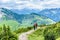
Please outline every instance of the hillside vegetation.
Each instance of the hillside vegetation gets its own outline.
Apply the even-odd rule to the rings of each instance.
[[[19,27],[20,26],[19,23],[13,20],[5,20],[1,22],[0,23],[0,27],[3,27],[4,23],[6,26],[9,25],[12,31],[17,30]]]
[[[2,19],[2,22],[6,20],[6,21],[10,20],[17,21],[15,22],[20,23],[20,26],[32,26],[35,22],[39,24],[39,25],[42,24],[52,24],[56,22],[46,16],[38,14],[34,12],[32,12],[28,14],[20,14],[16,13],[13,11],[5,8],[1,8],[1,10],[0,14],[3,14],[1,18],[0,19],[1,21]]]
[[[27,28],[18,28],[17,30],[14,30],[14,31],[12,29],[15,29],[7,25],[4,24],[2,27],[0,26],[0,40],[18,40],[18,37],[21,33],[26,32],[32,29],[33,27],[27,27]],[[12,29],[11,29],[12,28]]]
[[[10,27],[5,25],[4,24],[2,28],[0,28],[0,40],[19,40],[17,38],[17,34],[11,31]]]
[[[58,22],[58,23],[50,25],[45,25],[47,26],[39,27],[41,28],[37,30],[33,33],[28,36],[29,40],[60,40],[60,22]]]

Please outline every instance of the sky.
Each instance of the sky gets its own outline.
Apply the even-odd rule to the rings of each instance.
[[[39,9],[52,8],[60,8],[60,0],[0,0],[0,9],[2,7],[10,9],[22,9],[26,8],[35,9]]]

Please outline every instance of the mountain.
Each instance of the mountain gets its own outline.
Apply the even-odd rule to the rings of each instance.
[[[33,13],[33,12],[43,16],[45,16],[51,19],[56,22],[60,21],[60,8],[56,8],[46,9],[39,10],[37,9],[33,9],[25,8],[20,10],[18,9],[11,9],[12,11],[17,13],[20,14],[28,14]]]
[[[11,9],[9,10],[16,12],[14,13],[23,14],[29,14],[33,12],[36,13],[37,13],[41,10],[35,9],[23,8],[25,9],[19,9],[21,10],[17,9]]]
[[[24,27],[28,26],[32,26],[36,21],[38,24],[38,25],[45,24],[51,24],[56,22],[54,21],[49,18],[45,16],[40,15],[36,13],[24,14],[18,14],[13,11],[10,10],[5,8],[1,8],[1,11],[3,15],[2,16],[0,19],[1,19],[4,24],[3,20],[4,21],[6,21],[7,22],[11,20],[17,22],[15,23],[21,24],[18,26],[26,26]],[[13,25],[14,25],[14,24],[13,23]]]
[[[46,16],[51,19],[57,22],[60,21],[60,8],[53,8],[51,9],[47,9],[41,10],[38,14],[45,16]]]

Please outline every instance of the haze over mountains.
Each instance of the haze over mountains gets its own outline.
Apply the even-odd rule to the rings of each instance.
[[[53,20],[57,22],[60,21],[60,8],[55,8],[53,9],[45,9],[39,12],[41,15],[47,16],[47,17],[52,19]]]
[[[56,8],[46,9],[41,10],[35,9],[31,9],[25,8],[21,10],[14,9],[16,10],[11,10],[13,11],[20,14],[29,14],[33,12],[38,14],[41,15],[45,16],[52,19],[53,20],[57,22],[60,21],[60,15],[59,17],[60,13],[60,8]]]
[[[14,9],[10,10],[5,8],[1,8],[0,11],[1,9],[0,16],[0,21],[2,22],[3,21],[7,22],[9,24],[7,21],[8,19],[10,21],[11,19],[11,23],[13,21],[20,25],[20,26],[24,25],[25,26],[30,26],[34,24],[36,21],[39,25],[42,24],[50,24],[60,21],[60,14],[59,16],[60,12],[60,8],[48,9],[39,10],[35,9],[37,10],[33,9],[30,9],[26,8],[21,10],[17,10],[16,8],[16,10]],[[1,23],[3,24],[5,22]]]

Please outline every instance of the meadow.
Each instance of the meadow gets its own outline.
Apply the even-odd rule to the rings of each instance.
[[[60,40],[60,22],[58,22],[55,24],[47,25],[40,27],[41,28],[37,30],[33,33],[29,35],[28,36],[29,40]]]
[[[32,29],[33,27],[20,28],[19,28],[16,30],[11,30],[11,28],[14,29],[14,28],[4,24],[1,28],[0,26],[0,40],[18,40],[18,37],[21,33],[26,32]]]
[[[41,28],[30,34],[30,35],[28,35],[28,38],[29,40],[60,40],[60,22],[58,22],[54,24],[46,25],[45,24],[44,25],[41,25],[39,26]],[[4,24],[2,27],[0,27],[0,40],[18,40],[18,37],[20,34],[28,31],[33,29],[33,26],[32,27],[27,27],[25,28],[23,27],[23,28],[18,28],[18,29],[13,31],[12,29],[16,28],[14,26],[12,27],[9,26],[9,25],[6,25]],[[14,28],[13,27],[14,27]],[[11,28],[12,28],[12,29]]]

